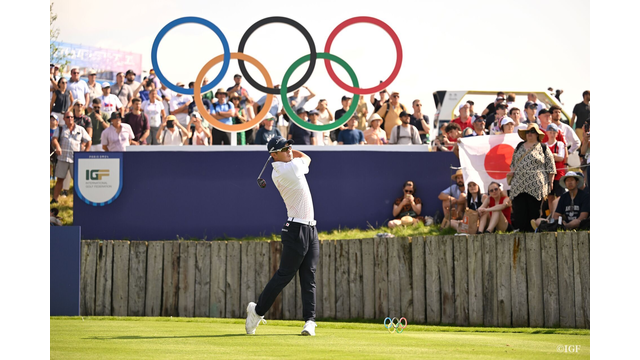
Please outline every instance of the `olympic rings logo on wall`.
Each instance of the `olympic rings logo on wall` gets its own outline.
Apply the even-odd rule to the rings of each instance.
[[[355,112],[361,95],[376,93],[388,87],[399,73],[403,56],[400,40],[391,27],[376,18],[363,16],[351,18],[338,25],[330,34],[324,48],[324,52],[317,53],[313,39],[307,30],[299,23],[289,18],[276,16],[262,19],[251,26],[242,36],[237,52],[231,52],[226,37],[218,27],[209,21],[198,17],[184,17],[172,21],[160,30],[153,43],[151,54],[152,67],[160,81],[173,91],[185,95],[193,95],[200,114],[214,127],[222,131],[237,132],[248,130],[265,118],[272,104],[274,95],[280,94],[283,106],[287,114],[296,124],[305,129],[315,131],[328,131],[338,128],[348,121]],[[344,60],[330,53],[331,46],[338,33],[347,27],[357,23],[368,23],[376,25],[385,30],[392,39],[396,48],[396,62],[391,74],[386,80],[371,88],[360,88],[359,83],[354,71]],[[225,53],[215,57],[205,64],[196,77],[194,89],[185,89],[170,82],[163,74],[158,64],[157,58],[158,46],[165,35],[176,26],[190,23],[201,24],[213,31],[221,41]],[[288,102],[287,92],[294,91],[304,85],[312,75],[318,58],[323,60],[329,76],[340,88],[354,94],[352,103],[347,112],[333,123],[322,125],[311,124],[298,117]],[[309,45],[310,53],[297,60],[289,67],[284,76],[279,90],[274,88],[272,80],[266,69],[258,60],[244,53],[244,49],[249,36],[259,28],[270,23],[283,23],[293,27],[302,33]],[[254,119],[246,123],[233,125],[225,124],[214,118],[204,107],[201,94],[211,90],[220,83],[228,70],[231,59],[238,59],[241,73],[250,85],[258,90],[267,94],[264,106]],[[335,62],[346,70],[353,84],[349,86],[339,79],[333,70],[331,62]],[[250,76],[245,65],[245,60],[254,65],[261,73],[267,86],[260,84]],[[309,62],[307,70],[299,81],[289,87],[288,82],[294,71],[305,62]],[[205,75],[211,68],[222,61],[222,68],[216,77],[206,86],[201,85]]]

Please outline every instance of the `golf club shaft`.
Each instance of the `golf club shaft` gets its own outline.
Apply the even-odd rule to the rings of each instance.
[[[258,178],[262,178],[261,177],[263,173],[266,168],[266,167],[269,162],[269,161],[272,157],[270,155],[269,157],[265,163],[262,169],[262,170],[259,175]]]

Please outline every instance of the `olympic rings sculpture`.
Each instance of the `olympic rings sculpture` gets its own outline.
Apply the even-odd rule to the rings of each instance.
[[[403,332],[407,325],[407,321],[406,318],[402,317],[398,320],[395,316],[392,320],[390,317],[386,317],[384,321],[384,325],[390,333],[394,333],[394,332],[399,334]],[[404,320],[404,324],[402,324],[403,319]],[[386,321],[388,320],[389,322]]]
[[[363,16],[351,18],[338,25],[330,34],[325,45],[324,52],[317,53],[314,40],[307,30],[299,23],[286,17],[275,16],[262,19],[251,26],[242,36],[237,53],[230,52],[228,41],[220,29],[210,21],[197,17],[183,17],[172,21],[162,28],[155,38],[151,52],[151,62],[156,75],[163,84],[173,91],[185,95],[193,95],[197,107],[203,118],[220,131],[237,132],[248,130],[263,120],[272,104],[273,96],[280,94],[284,109],[290,118],[298,125],[306,130],[319,131],[328,131],[340,127],[355,113],[360,96],[378,92],[390,85],[397,76],[401,67],[403,56],[401,43],[393,29],[379,19]],[[329,52],[334,39],[343,29],[357,23],[370,23],[378,26],[387,32],[392,39],[396,48],[396,62],[390,76],[378,85],[370,88],[360,88],[355,72],[345,61]],[[222,43],[224,54],[214,57],[199,71],[193,90],[179,87],[169,81],[163,74],[158,64],[157,55],[159,45],[164,36],[175,27],[189,22],[205,26],[214,32]],[[317,58],[323,59],[329,76],[342,89],[354,94],[352,103],[347,112],[333,123],[322,125],[311,124],[298,117],[288,103],[287,92],[296,90],[306,83],[313,73]],[[265,68],[258,60],[244,53],[244,48],[251,34],[261,27],[271,23],[283,23],[293,27],[303,34],[309,45],[310,53],[300,58],[291,65],[285,74],[279,90],[273,87],[273,82]],[[267,94],[262,110],[250,122],[232,125],[225,124],[213,117],[204,106],[201,95],[211,90],[222,81],[228,69],[231,59],[237,59],[241,73],[254,88]],[[332,67],[331,62],[335,62],[346,70],[354,85],[350,86],[339,80]],[[252,78],[245,66],[246,60],[258,68],[265,80],[266,86],[260,84]],[[208,70],[222,61],[222,67],[217,76],[206,86],[202,87],[202,81]],[[289,87],[288,82],[294,71],[305,62],[309,62],[309,66],[300,80]]]

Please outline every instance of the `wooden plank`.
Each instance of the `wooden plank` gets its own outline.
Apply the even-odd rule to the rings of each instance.
[[[467,252],[468,246],[467,242],[469,241],[467,236],[455,236],[453,237],[454,286],[454,310],[455,324],[459,326],[469,326],[469,290],[468,257]]]
[[[412,266],[412,280],[413,302],[413,323],[424,324],[426,321],[426,301],[425,274],[426,270],[425,265],[425,242],[424,237],[420,236],[412,238],[411,246]]]
[[[570,232],[559,232],[557,235],[558,273],[559,315],[560,326],[566,328],[576,328],[575,307],[575,299],[574,292],[575,288],[574,277],[573,254],[573,238],[576,233]]]
[[[426,272],[425,276],[426,300],[426,323],[430,325],[439,325],[441,322],[441,297],[440,282],[439,265],[438,267],[440,248],[438,238],[438,236],[427,236],[425,239],[425,260]]]
[[[525,238],[526,244],[526,254],[527,286],[527,294],[529,314],[529,327],[544,327],[544,321],[542,275],[542,267],[540,234],[527,233]]]
[[[400,318],[405,315],[401,312],[401,306],[400,301],[401,294],[399,260],[398,256],[399,252],[399,238],[390,238],[387,243],[388,251],[387,250],[388,282],[388,316],[393,318],[394,317]]]
[[[226,267],[227,255],[226,257],[227,243],[224,241],[212,241],[211,246],[211,251],[210,302],[210,308],[209,315],[212,317],[225,317],[226,313]]]
[[[375,316],[375,292],[374,269],[374,239],[372,238],[362,240],[362,257],[363,271],[362,275],[363,283],[363,316],[367,319],[373,319]]]
[[[590,256],[590,241],[589,232],[582,231],[577,233],[578,235],[578,245],[581,286],[581,296],[582,298],[584,323],[586,328],[590,329]]]
[[[100,316],[111,316],[112,296],[113,259],[113,240],[103,241],[99,247],[96,281],[96,288],[95,315]]]
[[[211,242],[205,241],[196,241],[196,248],[195,279],[195,295],[194,312],[196,317],[210,317],[211,269]]]
[[[543,291],[544,323],[545,327],[558,327],[560,323],[559,314],[558,283],[558,263],[557,248],[556,233],[541,233],[541,246]]]
[[[586,328],[583,305],[582,296],[581,276],[580,267],[580,263],[578,243],[579,236],[577,233],[572,237],[573,253],[573,259],[574,279],[575,287],[574,291],[575,305],[576,327],[579,328]]]
[[[179,291],[178,292],[178,316],[183,317],[195,317],[195,273],[196,251],[196,241],[180,241]]]
[[[497,277],[497,306],[498,326],[503,327],[510,327],[512,324],[512,310],[511,287],[511,266],[512,260],[511,247],[513,235],[511,234],[504,234],[500,235],[496,235],[496,251],[497,261],[496,265]]]
[[[260,295],[270,279],[270,249],[269,242],[261,241],[256,243],[256,250],[255,283],[256,281],[254,296],[251,301],[257,303]],[[246,312],[246,307],[244,308],[245,312]]]
[[[282,244],[281,241],[270,241],[270,274],[272,278],[276,273],[279,267],[280,260],[282,248]],[[270,319],[282,319],[282,298],[283,296],[281,292],[277,297],[269,311],[265,314],[265,318]]]
[[[246,318],[246,307],[250,301],[257,302],[254,297],[255,297],[256,274],[255,270],[256,260],[255,247],[255,241],[243,241],[241,244],[241,277],[240,300],[240,318]]]
[[[163,268],[162,308],[161,315],[164,316],[178,316],[178,300],[179,282],[180,260],[180,241],[164,241]]]
[[[130,244],[129,280],[128,299],[128,316],[144,316],[145,305],[146,283],[146,269],[147,243],[144,241],[132,241]]]
[[[362,247],[362,240],[358,239],[348,241],[348,261],[349,275],[348,279],[349,291],[350,318],[363,318],[363,270]]]
[[[438,262],[440,278],[441,300],[441,322],[445,325],[450,325],[455,323],[455,297],[454,274],[453,251],[453,235],[447,236],[440,236],[439,253]]]
[[[483,322],[484,326],[497,326],[498,322],[497,307],[498,307],[497,296],[497,263],[496,240],[495,235],[491,234],[482,234],[483,248]]]
[[[350,300],[349,289],[349,253],[348,242],[352,240],[341,240],[336,241],[335,256],[335,303],[336,319],[347,319],[351,316],[349,313],[350,309],[349,298]]]
[[[112,316],[126,316],[128,307],[128,293],[129,271],[129,241],[114,241],[114,254],[113,275]]]
[[[162,271],[163,261],[164,243],[161,241],[149,241],[147,247],[147,266],[146,277],[145,300],[145,316],[150,316],[157,317],[161,315],[162,291]]]
[[[98,257],[99,240],[85,240],[81,242],[81,274],[80,285],[81,290],[80,315],[87,316],[95,315],[96,291],[96,276]]]
[[[241,318],[240,306],[241,256],[241,251],[240,242],[236,241],[230,241],[227,243],[226,278],[226,286],[225,290],[226,300],[226,309],[225,318]]]
[[[468,281],[469,303],[469,325],[474,326],[482,326],[484,321],[483,318],[483,279],[482,275],[483,271],[482,250],[482,236],[478,235],[469,235],[467,243],[468,265]]]
[[[413,308],[412,266],[411,245],[411,239],[407,237],[398,238],[398,244],[397,248],[398,252],[398,258],[400,281],[400,312],[409,322],[414,323]]]
[[[323,248],[322,252],[323,256],[323,266],[322,268],[323,272],[322,276],[323,286],[323,312],[325,318],[336,318],[336,299],[335,295],[336,283],[336,273],[335,250],[335,241],[324,240],[322,246]]]
[[[318,263],[316,269],[315,275],[316,295],[315,303],[316,305],[316,319],[322,318],[324,317],[323,304],[323,269],[323,248],[322,241],[319,241],[319,252]]]
[[[295,289],[295,306],[294,319],[301,319],[303,318],[302,311],[302,288],[300,282],[300,275],[299,271],[297,271],[294,280],[296,288]]]
[[[513,235],[511,246],[511,275],[512,325],[515,327],[526,327],[529,325],[528,308],[527,281],[527,265],[526,250],[525,235],[521,233],[517,233]]]
[[[388,293],[388,259],[387,252],[388,238],[380,238],[376,237],[374,240],[374,254],[375,268],[374,272],[375,290],[375,300],[374,304],[375,308],[375,318],[382,319],[389,316]]]

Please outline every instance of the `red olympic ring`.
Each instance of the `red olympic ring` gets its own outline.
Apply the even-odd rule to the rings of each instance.
[[[378,26],[385,30],[392,39],[396,48],[396,55],[397,57],[394,69],[389,77],[377,86],[370,88],[357,88],[346,84],[339,79],[332,68],[331,62],[327,59],[324,60],[327,71],[332,80],[342,89],[348,92],[361,95],[365,95],[379,92],[389,86],[399,73],[403,57],[402,47],[399,38],[392,28],[385,23],[375,18],[371,17],[362,16],[352,18],[345,21],[336,27],[329,36],[325,45],[324,52],[327,53],[331,53],[330,50],[332,43],[338,33],[348,26],[357,23],[370,23]]]

